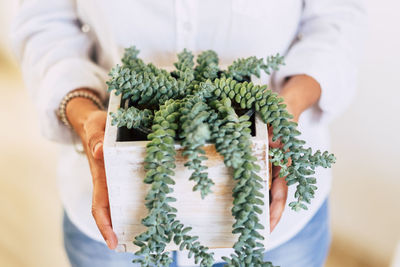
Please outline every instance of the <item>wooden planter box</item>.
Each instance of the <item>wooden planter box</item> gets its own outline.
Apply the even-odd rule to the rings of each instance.
[[[200,192],[192,192],[194,182],[189,180],[191,171],[183,166],[185,160],[181,155],[182,148],[176,144],[177,156],[174,191],[171,195],[178,200],[171,204],[178,209],[177,217],[180,221],[193,228],[190,235],[198,235],[200,243],[211,248],[231,248],[238,236],[231,233],[234,220],[231,214],[232,202],[232,190],[234,183],[231,170],[225,167],[222,156],[217,153],[213,144],[204,146],[208,159],[207,163],[209,176],[216,183],[212,188],[213,192],[201,200]],[[148,141],[117,141],[118,130],[116,126],[111,126],[111,119],[108,115],[105,135],[104,148],[105,164],[113,228],[116,233],[119,242],[118,251],[129,252],[135,252],[139,248],[132,242],[136,236],[146,229],[140,222],[148,214],[143,201],[150,185],[143,184],[145,174],[144,167],[145,149]],[[267,163],[268,153],[268,146],[267,127],[260,119],[256,117],[256,134],[253,138],[253,153],[257,158],[261,169],[258,175],[264,179],[264,202],[263,213],[259,216],[266,229],[260,232],[265,236],[264,242],[267,243],[269,232],[269,192],[268,187],[269,167]],[[114,112],[120,107],[121,96],[110,95],[109,112]],[[167,246],[167,250],[177,250],[177,246],[172,242]]]

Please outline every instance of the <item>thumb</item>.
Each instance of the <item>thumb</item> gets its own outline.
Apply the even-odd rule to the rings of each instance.
[[[91,150],[92,154],[92,155],[94,159],[102,159],[103,157],[103,141],[100,141],[96,143],[93,147],[92,152]]]
[[[268,128],[268,143],[269,147],[274,148],[279,148],[281,145],[281,143],[279,139],[275,141],[273,141],[273,127],[271,126],[269,127]]]
[[[103,146],[104,134],[104,130],[98,129],[97,127],[97,131],[88,131],[87,138],[89,152],[93,157],[95,159],[102,159],[103,157]]]
[[[105,121],[106,117],[101,113],[99,113],[99,114],[90,119],[86,125],[85,124],[86,140],[88,147],[88,152],[89,154],[90,152],[94,159],[102,159],[103,157],[103,145],[105,129]]]
[[[270,193],[271,194],[270,213],[270,231],[272,232],[280,220],[286,205],[287,194],[288,192],[288,187],[287,185],[284,177],[278,177],[273,180]]]

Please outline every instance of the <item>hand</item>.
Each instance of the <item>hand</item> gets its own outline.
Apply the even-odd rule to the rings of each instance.
[[[297,122],[302,112],[314,104],[319,100],[321,93],[321,88],[317,81],[311,77],[306,75],[297,75],[292,77],[286,82],[281,91],[280,95],[284,100],[288,112],[293,115],[293,121]],[[270,212],[270,231],[272,232],[275,228],[280,220],[285,207],[288,193],[288,187],[286,181],[286,177],[279,177],[280,167],[272,166],[272,173],[271,195]],[[272,139],[273,135],[272,131],[272,127],[268,128],[269,146],[272,148],[282,147],[280,140],[273,142]],[[289,166],[291,162],[289,158]]]
[[[272,232],[280,220],[285,207],[288,193],[288,187],[285,178],[287,177],[279,177],[279,174],[281,167],[272,165],[272,180],[270,192],[271,196],[270,211],[270,231]],[[273,127],[268,127],[269,147],[272,148],[281,148],[282,146],[280,139],[274,142],[272,141],[273,133]]]
[[[90,167],[93,183],[92,206],[92,214],[99,230],[110,249],[114,249],[117,245],[118,241],[112,227],[106,179],[103,154],[103,143],[105,128],[107,113],[98,109],[96,105],[94,105],[92,101],[84,98],[73,98],[68,104],[66,108],[66,112],[68,119],[73,127],[80,137],[86,153]]]

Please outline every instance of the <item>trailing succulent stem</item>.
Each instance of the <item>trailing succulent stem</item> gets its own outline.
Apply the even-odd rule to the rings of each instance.
[[[145,132],[150,132],[149,128],[151,127],[153,119],[153,113],[151,110],[147,109],[140,110],[132,106],[127,109],[119,108],[116,113],[111,113],[112,121],[112,125],[116,125],[118,127],[122,127],[126,126],[128,128],[135,128]]]
[[[266,74],[270,74],[274,70],[278,70],[279,66],[283,64],[283,56],[277,55],[268,57],[264,63],[264,59],[260,58],[260,59],[254,56],[246,58],[242,58],[237,60],[233,62],[233,64],[229,66],[227,72],[225,73],[227,77],[231,77],[238,81],[244,81],[248,79],[251,75],[255,75],[256,77],[260,77],[260,70],[264,71]]]
[[[231,255],[231,258],[226,257],[222,258],[228,263],[228,266],[273,266],[270,262],[263,262],[264,244],[259,242],[265,238],[257,231],[265,228],[261,223],[258,215],[262,213],[263,197],[265,196],[260,192],[263,188],[263,179],[256,174],[260,169],[256,162],[256,158],[252,156],[251,143],[251,133],[249,117],[245,115],[240,117],[237,116],[229,98],[224,98],[220,101],[216,100],[211,103],[212,107],[218,112],[218,119],[214,124],[212,137],[217,150],[224,158],[225,164],[232,167],[234,172],[234,178],[237,182],[233,190],[234,206],[232,209],[232,214],[236,221],[233,227],[232,234],[239,234],[238,240],[233,246],[235,253]]]
[[[240,83],[230,78],[214,79],[215,92],[213,93],[218,97],[228,97],[240,105],[244,109],[254,109],[261,115],[262,121],[273,128],[273,141],[280,139],[283,145],[283,149],[272,149],[270,153],[272,163],[276,166],[281,166],[280,176],[285,177],[289,184],[298,183],[297,189],[295,195],[298,201],[289,203],[289,206],[295,210],[304,209],[308,209],[304,203],[310,203],[310,198],[313,198],[316,187],[314,178],[306,177],[315,173],[314,169],[319,166],[326,168],[330,168],[335,161],[335,157],[327,152],[322,153],[318,151],[313,155],[310,149],[306,149],[302,146],[306,143],[296,137],[301,133],[296,129],[297,124],[289,119],[293,117],[285,110],[286,106],[278,95],[270,90],[266,90],[265,86],[260,86],[247,82]],[[292,161],[292,166],[286,167],[290,157]]]
[[[145,204],[149,212],[146,218],[142,219],[142,224],[147,227],[147,231],[137,236],[134,243],[141,248],[136,254],[142,257],[134,261],[142,264],[142,266],[162,266],[169,265],[172,261],[168,252],[164,252],[165,247],[172,239],[174,235],[174,230],[171,226],[175,219],[177,210],[168,203],[176,201],[177,200],[167,195],[173,191],[171,185],[176,184],[172,178],[174,174],[173,170],[175,167],[175,157],[174,140],[178,126],[174,117],[180,105],[170,100],[155,113],[154,119],[154,123],[152,127],[153,132],[148,135],[149,142],[146,149],[145,167],[146,175],[144,182],[152,185],[145,198]]]
[[[207,157],[203,147],[208,143],[215,144],[216,149],[224,158],[224,164],[233,170],[234,179],[232,216],[235,220],[232,233],[239,236],[233,247],[235,253],[223,258],[230,267],[259,266],[270,267],[272,263],[263,261],[264,247],[260,231],[263,227],[259,216],[262,212],[263,200],[263,179],[256,174],[260,168],[257,164],[257,159],[252,154],[250,119],[247,113],[257,112],[264,123],[273,128],[273,141],[280,139],[282,147],[269,149],[270,162],[275,166],[281,167],[279,175],[286,178],[288,185],[296,185],[295,200],[288,205],[296,211],[307,208],[317,189],[314,176],[316,167],[330,168],[335,161],[334,155],[327,152],[312,152],[310,148],[304,148],[305,142],[297,138],[301,133],[296,129],[297,125],[287,111],[283,100],[265,86],[255,85],[249,80],[252,75],[259,77],[261,71],[269,74],[283,64],[283,57],[278,55],[269,57],[265,60],[252,57],[237,60],[226,70],[220,70],[218,66],[218,56],[214,51],[208,50],[198,55],[195,67],[193,54],[186,50],[178,54],[178,61],[174,63],[176,69],[170,73],[138,58],[139,51],[135,47],[127,48],[121,66],[117,66],[110,71],[109,90],[122,95],[122,99],[128,101],[129,107],[119,109],[116,113],[112,113],[112,124],[149,132],[145,161],[146,176],[144,182],[151,185],[145,199],[148,215],[141,221],[147,230],[136,237],[134,242],[139,248],[137,261],[143,266],[168,266],[172,261],[165,249],[168,243],[173,242],[182,250],[187,248],[190,257],[194,256],[196,262],[203,266],[211,266],[214,262],[213,253],[208,252],[208,248],[200,244],[198,237],[189,235],[191,228],[182,224],[176,217],[177,210],[170,204],[177,200],[168,195],[173,192],[175,160],[176,155],[175,143],[179,142],[183,148],[183,154],[187,159],[185,166],[193,171],[189,179],[194,182],[193,191],[199,191],[203,198],[212,191],[213,180],[208,176],[206,163]],[[245,111],[245,115],[237,116],[238,108]]]
[[[196,185],[193,187],[193,191],[200,191],[203,198],[211,192],[211,187],[214,183],[208,176],[208,172],[202,172],[208,168],[202,164],[207,158],[205,152],[202,148],[210,138],[210,133],[209,126],[207,122],[211,115],[208,105],[202,101],[201,97],[196,96],[187,98],[187,100],[180,110],[181,117],[180,121],[182,128],[180,137],[182,146],[186,148],[182,154],[189,160],[185,164],[185,166],[194,171],[193,172],[189,179],[195,181]]]
[[[172,75],[175,76],[178,82],[183,82],[184,86],[188,86],[194,79],[194,63],[193,58],[194,58],[193,54],[185,49],[184,51],[178,54],[178,60],[174,65],[176,68],[176,70],[172,72]]]
[[[154,122],[152,128],[152,133],[148,135],[149,142],[146,149],[145,167],[146,175],[144,182],[152,185],[145,198],[146,202],[145,204],[149,212],[146,218],[142,220],[143,225],[147,227],[147,231],[137,236],[134,243],[141,248],[136,254],[141,257],[133,261],[143,264],[141,266],[164,266],[169,265],[172,261],[168,252],[164,252],[166,245],[173,240],[176,244],[189,250],[203,266],[211,266],[213,261],[212,253],[207,253],[208,248],[203,246],[197,241],[198,237],[187,235],[191,228],[185,227],[179,221],[175,219],[177,210],[169,204],[177,199],[167,196],[174,191],[171,186],[175,184],[173,179],[175,164],[175,156],[176,152],[174,147],[176,132],[178,129],[179,110],[183,101],[170,99],[166,101],[154,115]]]
[[[199,54],[199,55],[197,59],[197,64],[198,64],[195,68],[195,77],[196,81],[204,81],[208,79],[212,80],[218,77],[219,69],[218,65],[219,61],[217,54],[213,51],[212,50],[208,50]]]

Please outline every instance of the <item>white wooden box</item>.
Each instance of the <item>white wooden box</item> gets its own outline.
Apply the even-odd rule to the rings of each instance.
[[[231,214],[232,202],[232,190],[234,183],[231,170],[225,167],[222,156],[217,153],[213,144],[204,146],[208,159],[207,163],[209,176],[216,183],[212,188],[213,192],[201,200],[200,192],[192,192],[194,182],[189,180],[191,171],[183,166],[185,160],[181,155],[182,148],[176,144],[177,157],[174,181],[176,181],[172,195],[178,201],[171,204],[178,209],[177,217],[186,226],[190,226],[194,229],[189,234],[199,236],[199,241],[210,248],[231,248],[235,242],[238,236],[231,233],[234,220]],[[117,251],[134,252],[139,248],[132,242],[137,235],[145,231],[145,227],[140,222],[148,213],[143,201],[150,185],[143,184],[145,174],[144,167],[145,149],[148,141],[117,141],[117,127],[111,125],[111,119],[108,115],[104,143],[104,150],[105,164],[113,228],[118,238],[119,245]],[[257,116],[256,121],[256,136],[252,138],[254,155],[258,158],[258,163],[261,169],[258,175],[264,179],[264,203],[263,212],[260,216],[261,221],[265,228],[261,233],[265,238],[264,242],[267,243],[269,232],[269,167],[267,163],[268,155],[268,135],[266,126]],[[121,97],[111,93],[108,112],[114,112],[120,107]],[[177,250],[177,246],[172,241],[165,249],[170,250]]]

